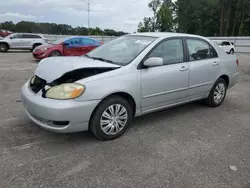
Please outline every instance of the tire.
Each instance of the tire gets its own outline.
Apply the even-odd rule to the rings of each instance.
[[[229,53],[230,54],[234,54],[234,50],[232,48]]]
[[[56,57],[61,56],[61,53],[60,52],[55,50],[56,51],[52,51],[49,55],[49,57]]]
[[[125,132],[129,125],[132,120],[133,112],[131,107],[128,102],[124,99],[118,96],[114,96],[106,99],[100,103],[92,115],[90,122],[90,127],[89,127],[91,131],[95,136],[97,138],[101,140],[111,140],[117,138],[123,134]],[[112,113],[109,109],[113,109],[113,115],[117,117],[117,120],[114,116],[112,119]],[[121,115],[119,117],[119,113],[116,116],[117,112],[119,111]],[[101,122],[103,122],[103,125],[101,125]],[[124,118],[127,117],[126,119]]]
[[[7,52],[8,51],[9,47],[6,43],[0,43],[0,52]]]
[[[208,97],[205,101],[208,106],[212,107],[216,107],[220,106],[223,102],[225,98],[227,91],[227,85],[224,79],[220,78],[215,82],[215,83],[213,87],[210,92],[210,93]]]

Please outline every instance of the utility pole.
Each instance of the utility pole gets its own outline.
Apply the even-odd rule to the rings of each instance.
[[[88,35],[90,35],[89,31],[90,27],[90,2],[89,1],[91,0],[88,0]]]

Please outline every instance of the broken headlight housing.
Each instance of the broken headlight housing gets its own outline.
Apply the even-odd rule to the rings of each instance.
[[[57,86],[51,87],[45,94],[47,98],[56,99],[62,99],[60,100],[69,99],[73,99],[78,97],[83,94],[85,90],[85,86],[77,83],[65,83],[67,84],[62,84]]]

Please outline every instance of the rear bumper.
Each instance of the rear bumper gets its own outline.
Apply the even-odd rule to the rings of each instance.
[[[230,80],[230,82],[228,88],[232,88],[239,80],[240,75],[238,71],[237,73],[232,74]]]

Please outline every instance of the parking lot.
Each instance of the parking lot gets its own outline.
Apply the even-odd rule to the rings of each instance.
[[[209,108],[197,102],[173,108],[136,118],[132,125],[124,135],[116,140],[105,142],[99,141],[88,132],[69,134],[60,134],[52,133],[42,129],[30,121],[25,114],[20,97],[20,89],[22,85],[33,73],[39,62],[34,61],[30,52],[13,51],[6,53],[0,53],[0,135],[0,188],[15,188],[56,187],[65,188],[96,187],[119,188],[126,187],[147,188],[159,187],[194,188],[198,187],[205,188],[250,188],[250,55],[239,55],[241,76],[240,81],[235,87],[230,90],[223,105],[217,108]]]

